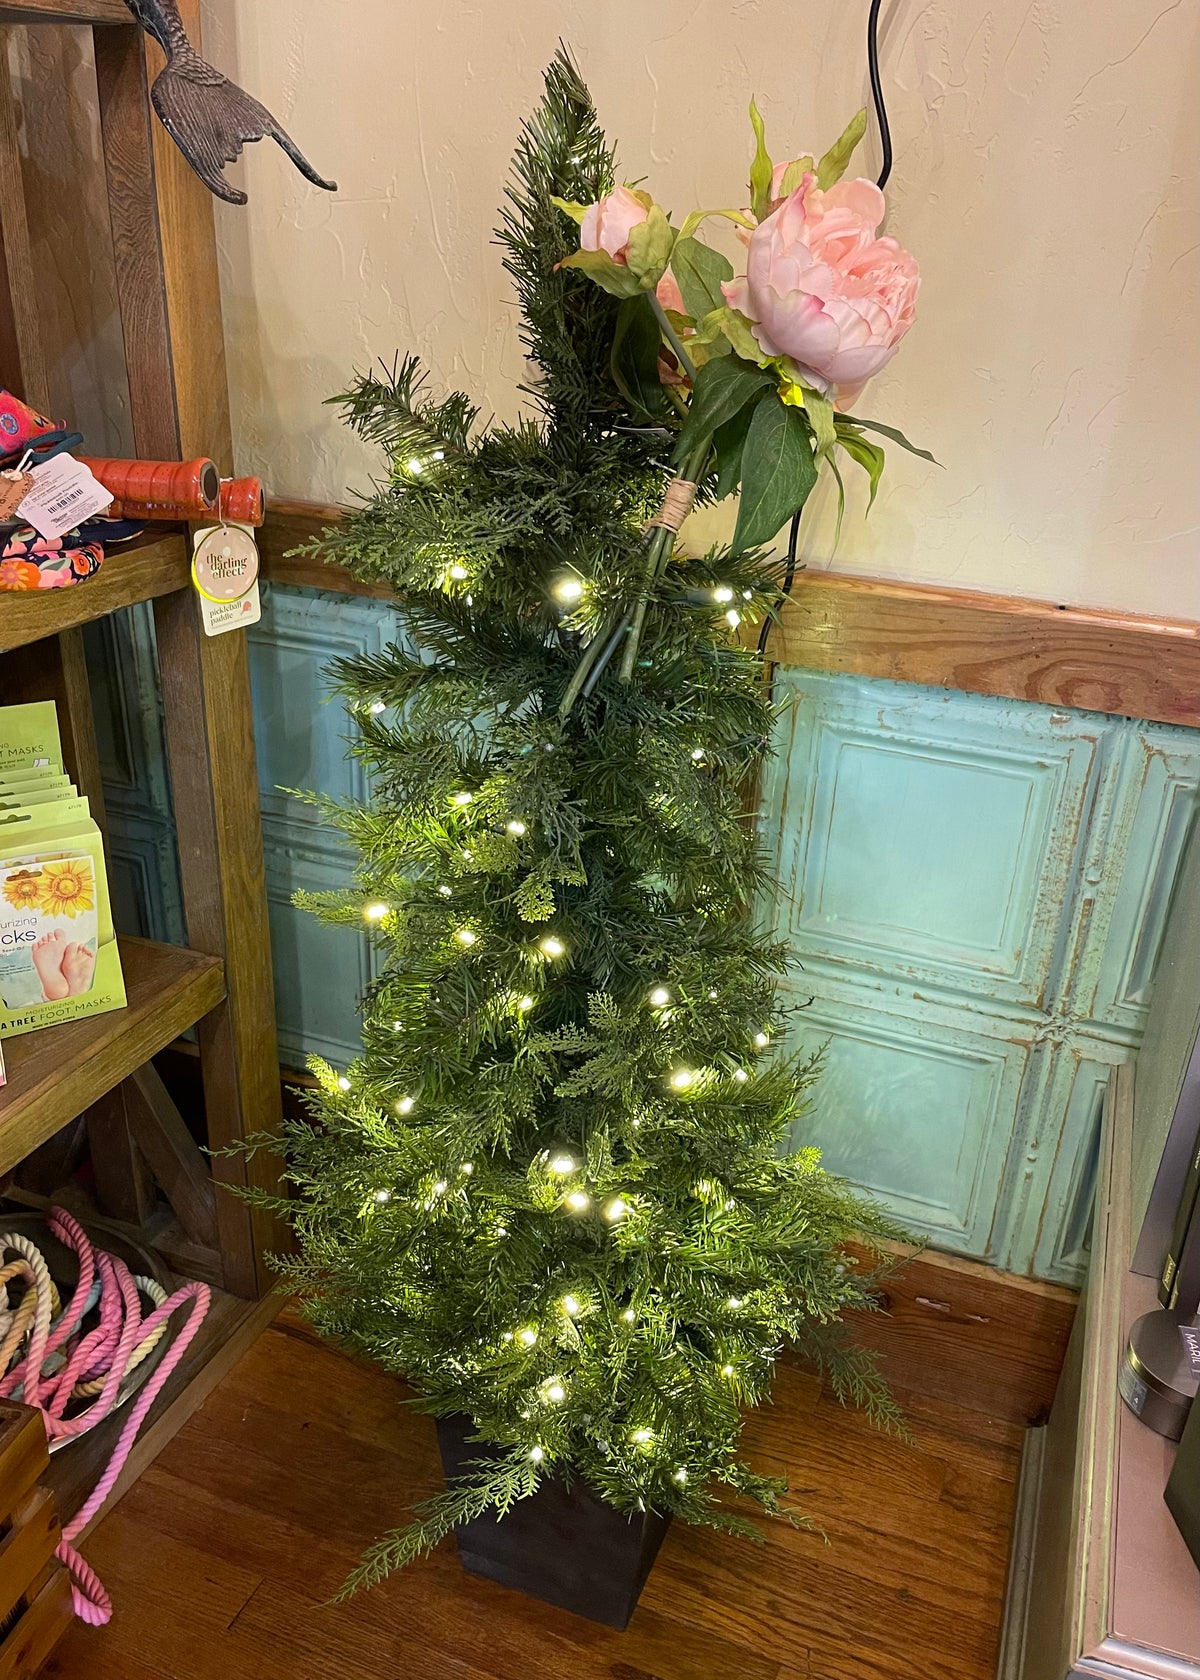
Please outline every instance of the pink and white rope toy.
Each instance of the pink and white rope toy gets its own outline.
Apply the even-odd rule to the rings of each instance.
[[[205,1284],[188,1281],[167,1298],[152,1280],[136,1279],[119,1257],[94,1248],[79,1223],[67,1211],[53,1206],[45,1215],[51,1234],[76,1253],[79,1270],[77,1285],[57,1322],[53,1322],[56,1293],[40,1249],[24,1235],[0,1233],[0,1259],[18,1256],[0,1271],[1,1277],[26,1283],[26,1294],[12,1311],[0,1312],[0,1397],[17,1398],[41,1410],[50,1442],[78,1436],[100,1424],[117,1402],[123,1380],[163,1337],[172,1314],[187,1305],[189,1316],[134,1403],[104,1473],[75,1517],[66,1525],[56,1555],[71,1573],[75,1613],[94,1626],[110,1620],[113,1605],[100,1582],[70,1543],[81,1534],[111,1492],[151,1406],[190,1345],[208,1310],[211,1292]],[[94,1299],[100,1320],[85,1333],[80,1326]],[[70,1400],[91,1402],[68,1418],[65,1414]],[[139,1291],[157,1304],[144,1318]]]

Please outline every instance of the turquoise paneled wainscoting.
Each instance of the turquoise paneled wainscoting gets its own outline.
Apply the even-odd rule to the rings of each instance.
[[[797,1119],[793,1141],[820,1144],[829,1167],[882,1198],[908,1227],[941,1248],[1045,1279],[1076,1283],[1084,1270],[1103,1088],[1110,1065],[1133,1055],[1140,1039],[1176,871],[1200,787],[1200,731],[1046,705],[781,666],[775,690],[784,707],[763,791],[763,826],[779,885],[762,911],[793,951],[791,1040],[798,1050],[823,1049],[824,1067],[810,1112]],[[362,766],[345,751],[350,727],[322,672],[332,657],[381,648],[402,635],[400,614],[381,601],[269,584],[250,644],[281,1058],[295,1068],[312,1052],[343,1064],[358,1048],[357,1001],[371,980],[371,951],[355,929],[327,927],[291,904],[293,892],[344,886],[352,868],[338,837],[294,789],[359,801],[367,791]],[[113,846],[114,899],[125,931],[177,937],[181,906],[168,790],[159,780],[157,676],[149,611],[121,614],[89,643]]]

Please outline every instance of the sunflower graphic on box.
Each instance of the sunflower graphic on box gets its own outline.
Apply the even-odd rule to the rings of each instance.
[[[0,873],[0,1002],[9,1010],[44,1004],[60,1004],[89,992],[94,984],[98,950],[97,883],[94,859],[88,855],[64,852],[51,857],[25,858],[19,865]]]
[[[69,858],[54,862],[48,862],[42,866],[37,906],[47,914],[75,918],[95,907],[94,883],[91,860],[87,858]]]

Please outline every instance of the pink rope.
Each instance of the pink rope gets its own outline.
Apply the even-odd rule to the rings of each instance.
[[[185,1305],[191,1310],[169,1349],[136,1399],[105,1470],[82,1507],[65,1527],[55,1555],[71,1573],[74,1612],[89,1625],[104,1625],[112,1615],[112,1603],[100,1580],[71,1545],[104,1504],[119,1477],[146,1416],[200,1328],[212,1298],[207,1285],[186,1282],[143,1320],[137,1287],[128,1268],[118,1257],[94,1249],[80,1224],[62,1208],[50,1208],[47,1220],[51,1233],[78,1255],[79,1283],[58,1324],[49,1329],[49,1298],[39,1299],[25,1359],[0,1380],[0,1396],[9,1396],[20,1388],[26,1403],[40,1407],[50,1441],[78,1436],[98,1424],[111,1411],[135,1350]],[[98,1269],[100,1281],[99,1323],[71,1347],[58,1371],[43,1375],[45,1358],[65,1347],[80,1320]],[[91,1405],[71,1420],[62,1416],[80,1379],[99,1376],[103,1371],[105,1383]]]

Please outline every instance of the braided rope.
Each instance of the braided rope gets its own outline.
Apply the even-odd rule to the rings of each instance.
[[[0,1260],[8,1250],[20,1257],[0,1267],[0,1300],[9,1281],[23,1281],[27,1290],[15,1310],[5,1310],[0,1322],[0,1396],[19,1396],[41,1410],[50,1442],[75,1438],[100,1423],[120,1401],[122,1384],[168,1333],[171,1316],[186,1306],[189,1314],[162,1360],[135,1400],[106,1468],[82,1507],[65,1527],[55,1555],[70,1572],[74,1612],[89,1625],[104,1625],[112,1615],[112,1603],[100,1580],[71,1545],[101,1508],[119,1477],[147,1414],[197,1333],[212,1299],[207,1285],[188,1281],[169,1296],[155,1280],[134,1276],[117,1256],[93,1248],[81,1225],[62,1208],[51,1208],[46,1215],[51,1234],[77,1254],[79,1281],[63,1308],[38,1245],[18,1233],[0,1234]],[[91,1309],[98,1310],[98,1322],[87,1332],[76,1333]],[[64,1415],[70,1401],[91,1400],[70,1419]],[[153,1303],[153,1310],[143,1319],[140,1295]],[[24,1344],[24,1358],[7,1369]]]

